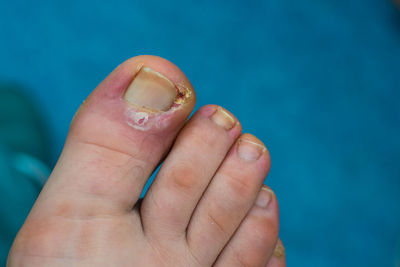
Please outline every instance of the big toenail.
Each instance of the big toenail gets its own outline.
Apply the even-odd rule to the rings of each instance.
[[[239,139],[238,142],[238,147],[237,149],[239,157],[243,160],[248,162],[252,162],[258,160],[262,154],[266,149],[263,145],[254,142],[249,140]]]
[[[143,67],[137,74],[132,82],[129,86],[124,96],[125,100],[137,107],[148,109],[155,111],[166,111],[170,109],[173,105],[178,95],[179,91],[175,85],[171,81],[161,74],[147,67]]]
[[[267,208],[272,199],[272,194],[273,194],[271,190],[266,187],[263,186],[259,193],[259,194],[255,202],[255,204],[259,207],[263,208]]]
[[[218,107],[214,113],[210,117],[212,121],[226,130],[229,130],[233,128],[235,124],[235,121],[233,117],[226,111],[223,108],[219,107]]]

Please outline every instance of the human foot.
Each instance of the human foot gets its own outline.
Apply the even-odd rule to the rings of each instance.
[[[273,254],[278,237],[278,207],[276,197],[270,189],[261,186],[270,165],[269,155],[263,144],[255,137],[248,134],[240,135],[241,127],[236,118],[222,108],[211,105],[201,108],[180,131],[194,106],[195,98],[193,88],[182,72],[170,62],[154,56],[139,56],[123,63],[100,84],[79,109],[72,123],[64,149],[54,170],[15,240],[8,259],[8,266],[268,266],[285,266],[281,245]],[[168,155],[154,182],[142,202],[137,201],[148,178],[169,150]]]

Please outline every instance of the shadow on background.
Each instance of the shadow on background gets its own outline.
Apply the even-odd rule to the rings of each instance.
[[[38,194],[49,173],[48,167],[51,162],[51,143],[44,119],[41,115],[40,110],[34,102],[33,98],[29,96],[29,91],[17,83],[0,81],[0,123],[1,127],[0,136],[0,199],[1,203],[0,208],[0,265],[5,267],[8,251],[18,230],[22,225]]]
[[[399,241],[400,209],[400,125],[399,92],[400,32],[399,15],[391,2],[382,0],[269,1],[202,1],[196,4],[185,1],[97,1],[93,3],[74,0],[59,2],[47,0],[37,2],[23,1],[1,1],[0,6],[0,78],[15,80],[31,88],[30,93],[38,100],[55,139],[55,144],[52,148],[51,166],[60,152],[73,114],[83,100],[110,71],[125,59],[140,54],[155,54],[166,58],[177,64],[187,75],[196,89],[198,98],[197,107],[211,103],[219,104],[227,108],[241,120],[245,132],[252,132],[266,143],[272,156],[272,170],[266,182],[276,191],[280,203],[281,217],[281,238],[286,246],[289,266],[394,266]],[[12,217],[20,210],[16,207],[6,215]],[[7,195],[0,195],[1,201],[7,203]],[[2,237],[9,230],[2,227]],[[0,188],[6,177],[2,174]]]

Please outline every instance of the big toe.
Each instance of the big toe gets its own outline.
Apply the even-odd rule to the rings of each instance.
[[[108,214],[130,210],[139,198],[146,181],[170,147],[176,135],[193,109],[195,102],[194,90],[185,75],[174,65],[168,61],[154,56],[139,56],[128,60],[119,66],[96,88],[79,109],[72,122],[67,140],[61,156],[36,205],[41,206],[46,205],[47,209],[36,209],[40,211],[70,213],[82,216],[95,213]]]

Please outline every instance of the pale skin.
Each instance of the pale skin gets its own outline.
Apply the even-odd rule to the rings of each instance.
[[[201,108],[186,122],[195,104],[194,89],[184,74],[171,62],[155,56],[139,56],[123,62],[97,87],[80,108],[72,122],[66,143],[57,164],[14,242],[9,255],[7,266],[223,266],[256,266],[281,267],[286,266],[283,246],[278,236],[279,228],[278,204],[275,194],[263,182],[270,168],[270,156],[263,143],[252,134],[242,134],[241,123],[228,111],[215,105],[208,105]],[[126,91],[143,66],[161,74],[184,93],[170,109],[157,112],[142,109],[128,102]],[[163,164],[159,173],[143,200],[139,201],[140,194],[148,178],[162,160]]]

